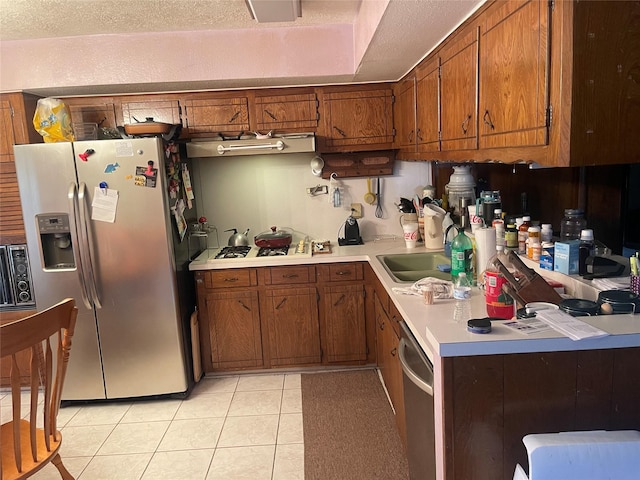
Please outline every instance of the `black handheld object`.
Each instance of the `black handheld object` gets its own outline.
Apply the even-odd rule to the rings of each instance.
[[[467,325],[467,330],[473,333],[484,334],[491,332],[491,320],[488,318],[483,318],[479,319],[472,319],[468,320]]]

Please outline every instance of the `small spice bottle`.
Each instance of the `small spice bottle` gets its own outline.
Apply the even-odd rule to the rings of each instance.
[[[509,223],[505,231],[505,245],[508,250],[518,250],[518,232],[514,223]]]
[[[531,225],[531,217],[527,215],[522,217],[523,222],[518,229],[518,254],[526,254],[526,247],[528,236],[528,230]]]

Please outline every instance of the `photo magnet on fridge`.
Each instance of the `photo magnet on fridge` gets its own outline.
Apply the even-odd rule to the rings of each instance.
[[[136,166],[136,171],[135,178],[134,182],[136,186],[142,186],[146,187],[155,188],[157,183],[157,177],[158,169],[140,166]]]

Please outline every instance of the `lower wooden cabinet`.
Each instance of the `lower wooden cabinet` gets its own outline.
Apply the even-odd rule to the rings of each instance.
[[[351,361],[365,361],[367,357],[367,343],[365,319],[365,290],[363,284],[355,285],[325,286],[322,293],[324,309],[323,327],[326,341],[324,351],[328,363]]]
[[[262,341],[258,296],[257,291],[235,291],[231,292],[211,292],[206,294],[205,302],[209,328],[208,334],[211,348],[210,353],[213,368],[221,369],[228,368],[244,368],[251,367],[255,368],[263,366]]]
[[[204,372],[227,370],[338,364],[345,365],[362,365],[374,362],[375,338],[369,325],[367,311],[374,311],[367,306],[366,287],[363,264],[358,262],[330,264],[228,269],[195,272],[200,320],[200,338]]]
[[[375,297],[375,310],[377,333],[376,341],[378,366],[381,371],[383,379],[385,385],[395,412],[396,424],[403,444],[406,445],[406,424],[404,404],[403,381],[402,368],[398,357],[399,345],[399,335],[393,327],[394,320],[391,319],[383,307],[383,302],[376,292]]]
[[[266,330],[265,339],[268,346],[264,349],[269,358],[267,364],[273,366],[316,364],[321,363],[321,350],[316,287],[310,287],[302,288],[296,287],[276,289],[268,289],[262,296],[261,317]]]

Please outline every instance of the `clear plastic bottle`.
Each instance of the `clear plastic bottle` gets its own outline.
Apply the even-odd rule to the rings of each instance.
[[[454,283],[453,296],[455,300],[454,315],[454,320],[459,323],[466,323],[471,317],[471,286],[468,278],[465,272],[460,272],[457,277],[456,281]]]
[[[562,241],[575,239],[579,239],[582,230],[586,228],[587,223],[584,217],[584,211],[579,209],[565,209],[564,213],[565,215],[561,222],[560,235],[560,240]]]

